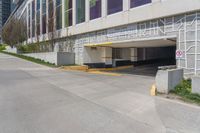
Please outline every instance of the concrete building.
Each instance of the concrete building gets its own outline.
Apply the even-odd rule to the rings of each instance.
[[[121,65],[153,63],[164,60],[166,64],[175,64],[180,68],[184,68],[185,74],[196,74],[200,73],[200,1],[198,0],[117,0],[26,0],[15,14],[18,17],[24,16],[27,22],[28,42],[31,43],[35,42],[38,34],[40,42],[47,41],[50,39],[49,35],[52,30],[50,27],[50,20],[54,20],[56,44],[60,51],[75,52],[75,63],[81,65],[85,64],[91,67],[112,67]]]

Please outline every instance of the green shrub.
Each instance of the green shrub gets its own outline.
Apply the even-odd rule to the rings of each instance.
[[[173,90],[176,94],[185,95],[186,94],[190,94],[192,90],[191,84],[191,80],[183,80],[180,84],[175,87],[175,90]]]
[[[19,58],[33,62],[38,64],[45,65],[51,67],[56,67],[56,65],[55,64],[43,61],[44,60],[37,59],[23,55],[19,54],[11,53],[2,51],[2,53],[14,56]]]
[[[200,94],[196,94],[192,93],[192,89],[191,80],[184,80],[178,85],[177,85],[173,91],[170,91],[173,93],[180,96],[184,101],[193,102],[199,104],[200,104]]]
[[[0,45],[0,51],[2,51],[6,49],[6,46],[1,44]]]
[[[36,44],[29,44],[27,45],[21,45],[17,47],[18,51],[22,53],[32,53],[39,52],[39,46]]]

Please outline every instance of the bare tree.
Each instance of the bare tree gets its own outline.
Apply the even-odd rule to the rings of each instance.
[[[5,43],[12,47],[17,46],[21,43],[27,40],[27,31],[26,27],[27,29],[25,22],[19,19],[17,19],[13,17],[9,22],[5,24],[2,30],[2,38],[4,42]]]

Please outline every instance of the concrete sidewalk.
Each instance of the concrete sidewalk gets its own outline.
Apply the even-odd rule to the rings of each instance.
[[[200,133],[200,108],[196,106],[186,104],[164,99],[157,97],[149,97],[149,89],[154,81],[154,77],[139,76],[133,75],[112,76],[100,75],[82,72],[63,71],[46,67],[6,55],[0,54],[0,132],[5,133],[12,133],[16,132],[23,133]]]

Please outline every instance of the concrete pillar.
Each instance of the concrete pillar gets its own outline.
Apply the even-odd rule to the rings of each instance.
[[[65,28],[65,0],[62,0],[62,28]]]
[[[102,60],[105,64],[107,66],[112,66],[112,48],[108,47],[103,47],[102,50]]]
[[[72,11],[73,15],[72,13],[73,19],[73,26],[76,25],[76,0],[73,0],[72,3],[72,8],[73,6]]]
[[[35,12],[35,17],[34,15],[35,21],[35,25],[34,23],[35,27],[35,32],[34,35],[35,33],[34,42],[36,41],[36,37],[37,27],[37,16],[36,18],[37,14],[37,0],[34,1],[35,5],[35,10],[34,8]]]
[[[143,48],[143,60],[146,60],[146,48]]]
[[[152,3],[160,2],[164,0],[152,0]]]
[[[29,40],[29,38],[28,33],[29,35],[28,28],[30,28],[28,24],[29,22],[28,16],[30,15],[28,13],[29,9],[29,5],[28,3],[26,10],[27,8],[26,13],[27,13],[26,22],[27,22],[26,25],[27,29],[26,27],[27,31],[27,36]]]
[[[134,62],[138,60],[137,48],[131,48],[131,62]]]
[[[123,0],[123,11],[128,11],[130,6],[130,0]]]
[[[196,93],[200,94],[200,89],[199,84],[200,80],[200,76],[195,76],[193,77],[192,78],[192,93]]]
[[[42,35],[42,25],[43,27],[42,23],[42,19],[43,11],[43,7],[42,6],[43,2],[44,1],[40,0],[40,35]],[[40,40],[40,39],[39,38],[39,40]]]
[[[32,2],[28,3],[30,4],[30,33],[31,43],[32,41]]]
[[[48,23],[49,17],[49,12],[48,14],[49,5],[49,1],[47,0],[46,3],[46,31],[47,35],[49,31],[48,32],[48,27],[49,21]]]
[[[86,22],[89,22],[90,18],[90,5],[88,4],[90,4],[89,0],[85,0],[85,18]]]
[[[105,18],[107,15],[107,0],[102,0],[102,18]]]

